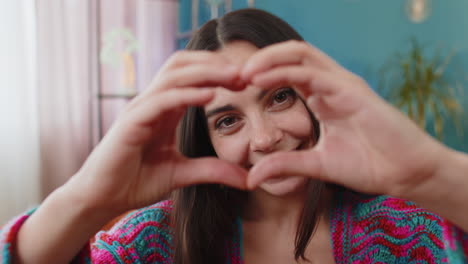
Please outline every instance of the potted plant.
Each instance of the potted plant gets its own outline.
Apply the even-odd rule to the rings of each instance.
[[[407,53],[401,54],[399,53],[391,57],[389,61],[383,66],[380,72],[380,77],[379,89],[385,98],[405,113],[423,129],[428,130],[429,121],[432,120],[433,130],[439,139],[443,139],[444,125],[447,120],[454,124],[459,135],[460,133],[460,124],[462,108],[457,98],[463,91],[459,81],[448,78],[446,70],[452,60],[454,52],[441,57],[438,51],[431,59],[425,56],[423,47],[414,39],[411,42],[411,48]]]

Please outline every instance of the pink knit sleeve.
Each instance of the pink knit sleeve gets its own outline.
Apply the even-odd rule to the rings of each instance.
[[[162,202],[140,209],[130,213],[124,217],[109,230],[100,232],[96,235],[94,244],[93,242],[90,248],[92,263],[107,264],[121,263],[123,264],[144,263],[167,264],[172,263],[172,242],[173,232],[170,222],[170,214],[173,204],[169,201],[162,201]]]
[[[169,215],[173,204],[169,201],[164,201],[157,204],[141,209],[129,214],[107,231],[102,231],[97,233],[92,243],[87,243],[71,262],[74,264],[103,263],[107,264],[118,263],[150,263],[165,264],[172,263],[172,229],[170,226],[170,219]],[[15,218],[0,229],[0,264],[8,264],[13,263],[14,251],[18,233],[22,225],[35,210],[32,210]]]
[[[0,264],[13,264],[14,262],[15,251],[18,233],[21,227],[28,218],[33,214],[36,209],[33,209],[29,211],[12,219],[6,224],[0,228]],[[89,243],[83,247],[83,249],[72,262],[76,264],[86,264],[91,263],[89,256]]]
[[[19,230],[25,221],[35,210],[34,209],[12,219],[6,224],[0,228],[0,263],[4,264],[8,264],[13,263],[14,250],[16,246],[17,235]]]

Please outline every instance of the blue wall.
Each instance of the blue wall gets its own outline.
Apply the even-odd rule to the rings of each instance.
[[[321,49],[347,68],[365,78],[374,89],[379,77],[378,72],[385,62],[397,52],[406,52],[409,47],[410,40],[413,36],[421,43],[427,47],[428,55],[432,56],[431,50],[440,47],[445,52],[455,51],[456,53],[449,70],[453,78],[468,80],[462,73],[468,74],[468,0],[432,0],[432,13],[426,21],[420,24],[415,24],[409,21],[404,11],[405,1],[399,0],[256,0],[256,7],[269,11],[287,21],[309,42]],[[453,127],[444,127],[444,142],[451,147],[468,152],[468,136],[458,135]],[[190,29],[190,0],[181,0],[181,30]],[[200,15],[200,22],[209,20],[209,10],[201,0]],[[234,9],[246,7],[245,1],[233,0]],[[461,100],[464,109],[468,109],[468,100],[464,96]],[[463,121],[462,131],[468,131],[468,122]],[[468,81],[464,85],[466,94],[468,91]]]

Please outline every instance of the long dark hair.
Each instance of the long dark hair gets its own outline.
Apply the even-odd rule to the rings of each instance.
[[[215,264],[226,263],[226,249],[236,232],[236,219],[241,215],[248,197],[246,192],[213,184],[205,184],[183,188],[173,193],[174,208],[173,223],[175,233],[174,250],[174,264],[201,264],[206,263]],[[227,14],[219,19],[209,21],[194,34],[186,48],[190,50],[207,50],[214,51],[222,48],[223,44],[238,40],[247,41],[260,48],[273,44],[289,40],[303,40],[301,36],[286,22],[271,14],[257,9],[241,9]],[[190,107],[187,111],[180,126],[179,145],[181,153],[192,158],[216,155],[209,137],[206,118],[202,107]],[[304,253],[317,224],[320,213],[320,199],[324,183],[309,180],[307,188],[307,195],[296,235],[295,246],[295,259],[306,259]],[[314,130],[315,140],[319,137],[319,124],[309,110]]]

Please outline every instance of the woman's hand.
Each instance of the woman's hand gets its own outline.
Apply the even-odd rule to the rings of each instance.
[[[301,91],[307,100],[307,104],[321,124],[321,134],[318,143],[311,149],[305,151],[276,153],[265,158],[254,166],[249,173],[248,184],[249,188],[253,188],[266,179],[277,176],[292,175],[301,175],[336,183],[361,192],[397,195],[401,195],[412,191],[432,177],[437,169],[439,157],[448,151],[420,129],[400,112],[378,97],[362,79],[343,68],[323,53],[305,42],[289,41],[264,48],[250,58],[241,75],[243,80],[259,87],[270,88],[286,85],[292,85]]]
[[[100,210],[113,210],[117,213],[151,204],[162,199],[173,189],[196,183],[217,183],[229,185],[240,189],[245,188],[246,176],[247,172],[235,165],[215,158],[188,159],[179,153],[176,147],[176,127],[187,106],[207,104],[214,96],[211,88],[218,86],[229,87],[238,79],[239,70],[215,53],[206,51],[181,51],[172,56],[156,77],[150,87],[137,97],[128,105],[107,134],[90,156],[80,171],[67,183],[74,194],[93,207]]]
[[[161,200],[173,189],[196,183],[220,183],[242,189],[246,187],[246,171],[236,165],[214,158],[187,159],[176,150],[176,126],[186,107],[192,105],[202,105],[210,101],[214,96],[212,87],[222,86],[229,87],[238,80],[239,70],[229,64],[226,60],[212,52],[202,51],[183,51],[172,56],[148,88],[128,105],[107,134],[94,150],[80,170],[63,186],[50,195],[20,229],[18,236],[16,263],[68,263],[91,237],[106,223],[118,215],[128,210],[145,206]]]

